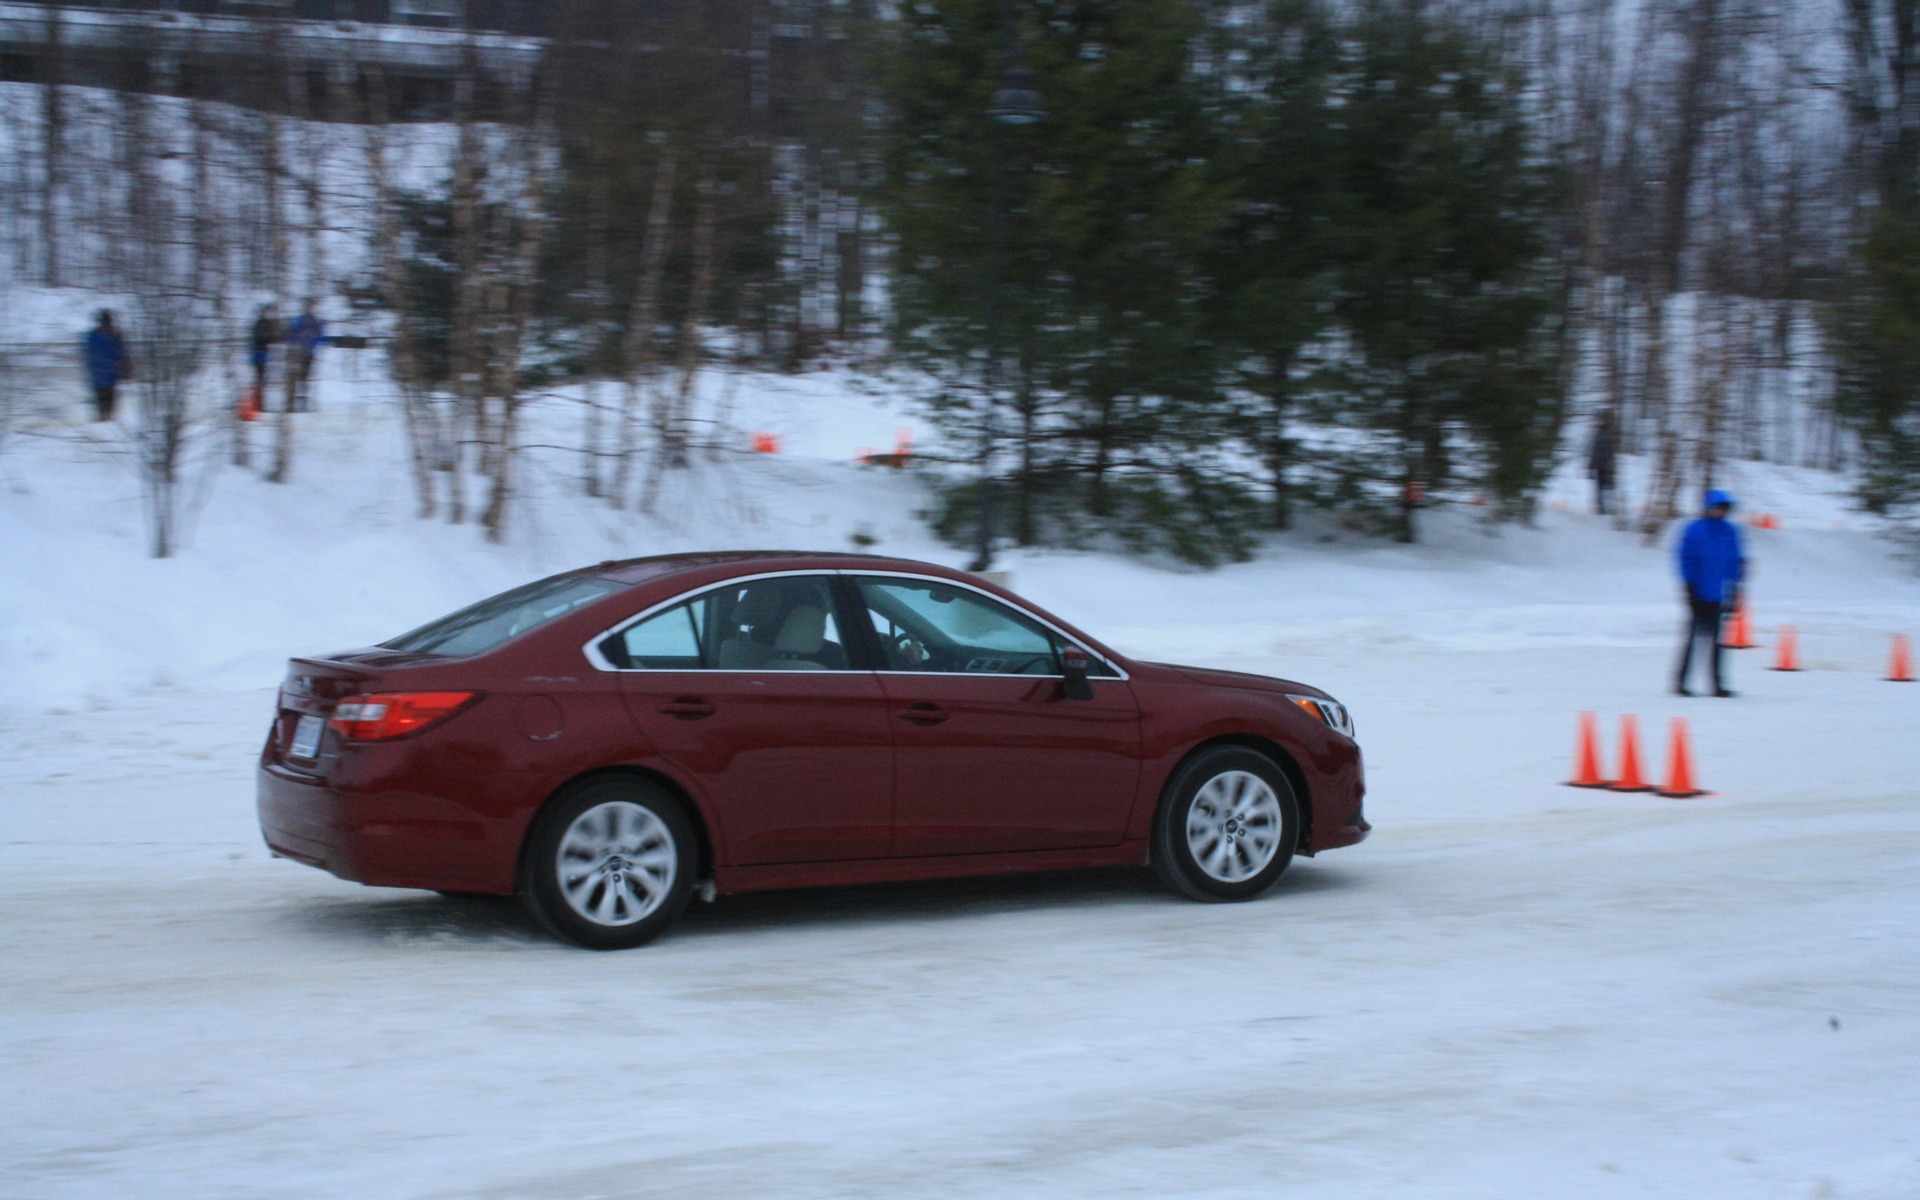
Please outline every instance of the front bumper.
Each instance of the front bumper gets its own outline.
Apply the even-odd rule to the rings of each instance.
[[[1363,804],[1357,804],[1346,822],[1323,833],[1318,832],[1314,840],[1314,851],[1339,848],[1354,845],[1366,839],[1371,830],[1371,824],[1364,818]]]

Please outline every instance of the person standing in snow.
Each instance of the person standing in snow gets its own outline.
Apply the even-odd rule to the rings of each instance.
[[[288,347],[286,396],[288,412],[312,411],[309,378],[317,351],[326,339],[324,323],[314,312],[316,301],[310,296],[305,302],[302,312],[287,325],[285,340]]]
[[[275,308],[269,304],[260,306],[249,337],[249,363],[253,371],[254,403],[263,410],[266,402],[265,386],[272,346],[282,339]]]
[[[128,357],[123,340],[115,327],[111,310],[102,309],[98,311],[96,327],[85,335],[83,353],[93,391],[97,422],[110,421],[115,414],[117,383],[131,375]]]
[[[1595,510],[1599,515],[1608,515],[1609,505],[1615,486],[1617,435],[1612,410],[1606,410],[1600,414],[1591,441],[1588,459],[1588,471],[1595,484]]]
[[[1746,564],[1739,530],[1727,517],[1734,504],[1730,494],[1717,488],[1705,492],[1703,515],[1688,524],[1678,545],[1677,560],[1690,613],[1675,688],[1678,695],[1689,696],[1688,680],[1696,642],[1706,639],[1714,696],[1730,697],[1735,694],[1724,686],[1720,633],[1722,618],[1735,607]]]

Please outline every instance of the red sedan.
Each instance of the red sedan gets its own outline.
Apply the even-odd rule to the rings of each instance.
[[[1315,688],[1274,678],[1133,661],[987,580],[936,565],[865,555],[725,552],[608,562],[509,590],[374,648],[291,661],[257,773],[259,820],[271,851],[365,884],[520,896],[537,921],[558,936],[595,949],[634,947],[660,934],[695,894],[1148,863],[1170,888],[1198,900],[1245,900],[1268,890],[1294,856],[1354,844],[1366,837],[1361,758],[1345,708]]]

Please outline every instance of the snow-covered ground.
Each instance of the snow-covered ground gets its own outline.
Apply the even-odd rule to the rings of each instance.
[[[860,532],[884,551],[959,563],[913,516],[927,502],[911,475],[851,465],[913,418],[833,376],[747,380],[736,399],[742,428],[780,434],[787,452],[704,462],[651,520],[575,496],[557,451],[530,455],[533,492],[507,547],[413,517],[396,424],[337,357],[287,486],[228,469],[213,477],[180,558],[144,559],[136,488],[118,436],[92,429],[13,441],[0,462],[0,1190],[19,1197],[1166,1196],[1916,1197],[1920,1186],[1920,688],[1881,682],[1893,632],[1920,633],[1920,580],[1839,498],[1843,480],[1747,464],[1729,482],[1783,529],[1748,531],[1759,639],[1796,624],[1807,671],[1768,673],[1769,648],[1732,655],[1737,700],[1681,700],[1666,691],[1680,615],[1665,548],[1647,548],[1582,510],[1577,478],[1563,479],[1537,529],[1483,532],[1467,509],[1435,515],[1427,544],[1403,549],[1312,529],[1268,545],[1255,561],[1206,574],[1060,550],[1008,556],[1014,587],[1135,654],[1280,674],[1323,685],[1353,708],[1368,764],[1371,841],[1297,865],[1258,903],[1204,907],[1170,898],[1135,871],[725,898],[644,951],[595,956],[538,937],[511,903],[367,889],[267,856],[253,822],[251,765],[286,655],[373,642],[490,591],[587,560],[700,546],[849,547]],[[1705,799],[1681,802],[1564,788],[1579,711],[1601,712],[1611,761],[1619,714],[1639,715],[1651,771],[1662,771],[1668,718],[1688,716]]]

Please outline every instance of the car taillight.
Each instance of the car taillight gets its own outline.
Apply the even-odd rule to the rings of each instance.
[[[479,695],[473,692],[414,692],[410,693],[382,693],[348,698],[336,706],[328,723],[345,738],[362,741],[386,740],[418,733],[444,720],[463,708]]]

